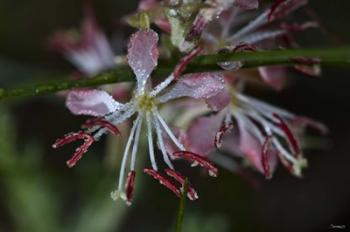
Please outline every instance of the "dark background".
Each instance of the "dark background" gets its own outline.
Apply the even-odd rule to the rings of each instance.
[[[136,198],[132,207],[125,207],[123,202],[113,202],[108,196],[115,183],[117,166],[109,162],[111,152],[106,147],[113,143],[104,140],[92,149],[75,169],[66,168],[65,163],[73,147],[54,152],[50,146],[57,137],[69,131],[77,129],[84,118],[72,116],[64,106],[64,99],[55,95],[13,100],[0,103],[0,231],[171,231],[175,220],[178,203],[177,199],[149,178],[140,176]],[[295,179],[280,167],[272,181],[265,181],[263,177],[251,173],[259,186],[254,187],[240,177],[223,169],[219,178],[213,180],[191,170],[191,178],[200,192],[200,200],[187,203],[184,231],[329,231],[331,225],[345,225],[350,229],[350,186],[349,163],[350,97],[349,67],[323,67],[322,78],[312,78],[291,72],[292,84],[283,92],[274,92],[267,90],[256,90],[252,94],[294,112],[316,118],[329,126],[331,134],[320,143],[329,148],[321,150],[310,150],[306,152],[310,165],[305,171],[303,179]],[[0,0],[0,86],[5,87],[52,80],[57,73],[69,73],[73,67],[47,48],[48,37],[59,28],[78,27],[82,18],[82,6],[85,1],[63,0]],[[350,1],[342,0],[333,1],[315,0],[309,4],[321,20],[322,30],[309,32],[298,41],[306,47],[339,46],[349,43]],[[93,2],[98,20],[111,39],[116,52],[125,50],[126,42],[119,42],[133,30],[122,25],[118,19],[136,8],[136,1],[100,0]]]

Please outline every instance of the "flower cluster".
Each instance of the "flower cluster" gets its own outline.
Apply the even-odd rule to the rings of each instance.
[[[259,0],[207,0],[203,3],[199,0],[171,0],[167,1],[141,0],[137,12],[126,17],[125,21],[138,29],[129,39],[127,51],[127,62],[135,74],[136,84],[129,101],[125,103],[118,102],[106,91],[98,89],[73,90],[67,94],[66,105],[73,114],[94,116],[82,125],[82,130],[65,135],[54,143],[52,147],[57,148],[77,140],[82,140],[83,144],[76,149],[71,159],[66,162],[69,167],[75,166],[92,144],[99,140],[105,133],[119,134],[118,124],[129,120],[133,121],[125,147],[116,190],[110,194],[113,199],[123,198],[129,205],[132,199],[136,174],[135,164],[137,159],[139,143],[144,133],[147,139],[150,167],[144,168],[144,172],[160,182],[178,197],[187,178],[175,169],[174,161],[178,159],[186,160],[194,166],[200,165],[212,176],[218,176],[218,169],[208,159],[208,155],[216,151],[225,151],[248,160],[250,164],[268,178],[271,178],[279,160],[293,175],[302,176],[302,170],[307,164],[302,151],[300,140],[306,127],[312,127],[323,133],[327,133],[327,128],[320,123],[303,116],[299,116],[251,97],[243,93],[245,80],[239,76],[244,63],[227,61],[217,64],[223,68],[222,72],[212,72],[183,74],[189,63],[199,54],[213,54],[223,52],[247,52],[297,46],[292,33],[310,28],[318,27],[316,23],[309,21],[303,24],[282,22],[286,17],[296,10],[307,4],[307,0],[277,0],[269,7],[259,5]],[[107,69],[116,68],[114,55],[107,40],[88,10],[88,16],[83,25],[83,38],[78,40],[70,34],[59,32],[54,36],[53,43],[85,76],[92,76]],[[153,71],[157,66],[158,59],[164,49],[172,51],[177,49],[185,54],[168,76],[158,83],[150,77]],[[285,67],[258,67],[260,74],[265,83],[279,90],[284,87]],[[173,113],[179,110],[174,102],[179,102],[180,97],[185,114],[177,113],[178,117],[188,118],[189,123],[181,124],[182,130],[169,126],[167,117],[162,114],[161,107],[169,104]],[[296,68],[312,73],[317,67],[317,62],[301,58]],[[152,22],[164,33],[164,38],[171,42],[171,45],[164,43],[159,47],[159,35],[149,27]],[[187,197],[192,200],[198,199],[198,195],[192,185],[188,184]],[[167,168],[160,170],[155,147],[158,147],[163,161]],[[185,112],[192,112],[190,118]],[[266,8],[261,13],[260,8]]]

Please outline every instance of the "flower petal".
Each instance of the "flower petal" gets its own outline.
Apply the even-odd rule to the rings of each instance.
[[[205,116],[195,119],[188,129],[187,133],[189,141],[190,150],[198,154],[207,155],[215,149],[215,137],[217,133],[220,129],[222,125],[225,114],[225,112],[221,112],[210,116]]]
[[[221,74],[217,73],[199,73],[195,74],[188,74],[182,77],[174,86],[171,90],[157,99],[161,102],[166,102],[172,99],[183,97],[191,97],[195,99],[208,99],[214,96],[224,89],[224,80]]]
[[[231,97],[229,93],[226,89],[224,89],[214,96],[207,99],[206,102],[211,109],[215,111],[219,111],[226,107],[230,102],[231,101]]]
[[[261,77],[268,85],[277,90],[282,90],[286,83],[287,79],[287,75],[286,68],[281,66],[273,66],[271,67],[260,67],[258,70],[261,76]]]
[[[66,104],[68,108],[73,114],[80,115],[101,116],[103,116],[116,110],[122,107],[123,105],[112,98],[107,92],[99,90],[77,90],[69,92],[67,97]]]
[[[159,56],[159,52],[157,47],[158,39],[159,41],[158,35],[155,31],[151,30],[139,30],[131,36],[128,46],[128,62],[130,66],[133,70],[136,76],[139,88],[143,88],[147,82],[148,78],[153,70],[157,65],[158,58]]]

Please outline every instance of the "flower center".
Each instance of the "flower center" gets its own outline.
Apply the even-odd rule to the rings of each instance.
[[[156,102],[155,97],[150,96],[146,94],[142,95],[137,98],[138,103],[138,107],[140,111],[152,111],[152,110],[156,104]]]

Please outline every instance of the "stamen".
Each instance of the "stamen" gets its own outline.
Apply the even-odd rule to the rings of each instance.
[[[157,117],[159,121],[170,138],[179,149],[184,150],[185,150],[184,144],[183,146],[179,140],[178,142],[178,140],[171,130],[167,125],[166,123],[160,115],[158,111],[156,111],[154,112]]]
[[[160,173],[159,172],[152,169],[145,168],[143,172],[149,175],[160,182],[163,185],[173,192],[177,197],[180,197],[181,195],[180,191],[173,183]]]
[[[215,136],[214,143],[217,149],[219,149],[220,148],[222,144],[222,140],[223,136],[225,133],[233,128],[233,124],[232,123],[226,124],[228,123],[224,123],[216,134]]]
[[[304,30],[311,28],[315,28],[319,27],[319,24],[317,22],[311,21],[309,21],[302,24],[293,23],[291,24],[285,22],[281,23],[280,27],[283,29],[288,31],[289,32],[294,32]]]
[[[270,22],[278,18],[283,16],[307,3],[307,0],[276,0],[274,4],[271,6],[270,11],[268,15],[268,21]]]
[[[293,167],[293,163],[288,162],[288,161],[282,154],[278,152],[278,157],[283,166],[293,175],[295,175],[294,169]]]
[[[126,197],[126,201],[128,205],[131,205],[131,203],[133,195],[134,186],[135,182],[135,177],[136,173],[135,171],[131,171],[128,173],[127,180],[125,186]]]
[[[187,42],[188,41],[191,41],[198,37],[204,29],[208,23],[206,19],[200,14],[198,14],[194,21],[190,30],[186,37]]]
[[[194,49],[190,52],[190,53],[181,59],[172,74],[154,88],[149,95],[153,97],[155,96],[167,87],[173,80],[178,78],[182,73],[193,58],[198,55],[199,52],[202,51],[202,47],[198,47]]]
[[[276,18],[276,16],[274,16],[275,13],[279,7],[287,1],[289,0],[276,0],[274,4],[271,6],[270,11],[268,15],[268,21],[270,22]]]
[[[236,33],[229,38],[227,40],[231,42],[234,41],[239,38],[240,38],[246,34],[256,29],[261,26],[267,22],[267,18],[269,11],[266,11],[263,13],[254,20],[252,21],[246,26],[241,29]]]
[[[262,165],[265,175],[266,179],[270,179],[272,178],[272,174],[270,169],[269,160],[269,156],[268,158],[269,152],[270,147],[271,149],[272,141],[272,136],[270,135],[269,137],[268,135],[262,147],[261,155],[261,159]]]
[[[294,153],[296,157],[301,157],[301,149],[297,140],[293,133],[290,129],[289,127],[279,115],[275,114],[273,114],[274,117],[279,120],[278,126],[281,128],[287,137],[287,140]]]
[[[176,170],[169,169],[165,169],[166,174],[171,177],[173,178],[183,186],[181,187],[184,187],[185,181],[185,177],[180,174],[181,173],[174,171]],[[198,195],[196,191],[192,186],[187,179],[187,196],[190,200],[194,200],[198,199]]]
[[[147,127],[148,141],[149,153],[152,166],[153,169],[157,171],[158,169],[155,158],[154,149],[153,141],[152,130],[150,114],[151,113],[147,112],[146,117]]]
[[[255,46],[248,43],[243,43],[243,42],[234,47],[233,52],[237,52],[250,51],[256,51],[257,48]]]
[[[190,162],[194,162],[191,164],[194,166],[199,165],[204,168],[208,170],[210,176],[217,177],[218,173],[218,169],[209,161],[203,157],[199,155],[192,152],[186,151],[178,151],[173,153],[173,156],[177,158],[183,158]]]
[[[193,59],[195,57],[201,52],[203,48],[200,46],[198,46],[198,47],[194,49],[188,54],[180,60],[178,64],[175,68],[174,73],[173,71],[175,79],[177,79],[182,73],[186,68],[187,66]]]
[[[125,167],[129,152],[132,141],[133,140],[136,128],[138,125],[140,121],[140,117],[142,116],[138,116],[136,120],[135,119],[134,124],[131,130],[127,143],[125,148],[121,165],[120,170],[119,179],[118,190],[121,191],[122,189],[124,177],[125,171]]]
[[[241,39],[241,41],[243,41],[248,44],[256,44],[260,42],[265,40],[272,39],[279,37],[287,33],[283,30],[276,30],[274,31],[259,32],[251,34]]]
[[[163,156],[164,162],[170,167],[168,168],[174,169],[174,168],[170,160],[166,151],[162,134],[158,120],[157,121],[156,117],[154,113],[154,122],[156,129],[157,136],[158,138],[159,146]]]
[[[136,130],[134,143],[133,144],[131,160],[130,164],[130,168],[131,170],[135,170],[136,157],[138,149],[139,142],[141,131],[142,124],[143,120],[143,118],[141,117]]]
[[[115,134],[120,134],[120,132],[118,128],[114,125],[108,121],[100,118],[96,118],[98,119],[88,119],[82,126],[83,128],[87,128],[89,129],[93,127],[98,126],[103,127],[109,130],[112,134],[117,135]]]
[[[76,149],[71,159],[67,161],[67,165],[71,168],[72,167],[82,158],[83,154],[87,152],[89,147],[90,147],[95,140],[94,139],[91,135],[82,131],[79,131],[79,132],[67,134],[62,137],[64,138],[57,139],[53,145],[51,146],[54,148],[58,148],[64,145],[72,142],[78,140],[83,140],[84,142],[81,146]]]

